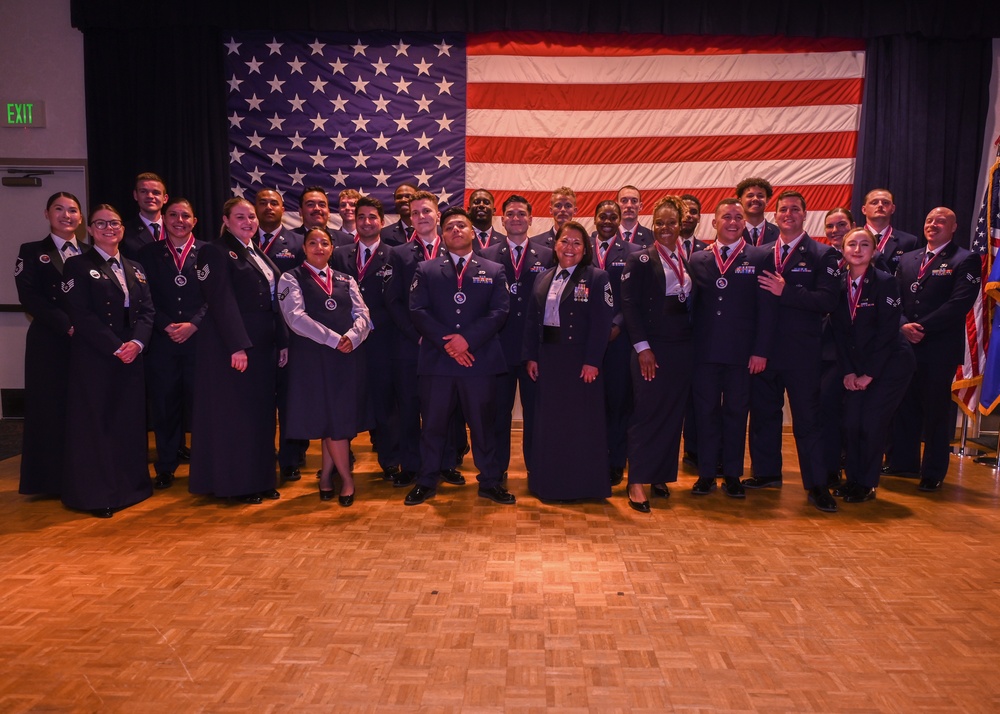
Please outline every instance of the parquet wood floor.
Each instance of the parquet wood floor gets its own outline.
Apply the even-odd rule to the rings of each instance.
[[[581,712],[675,711],[784,712],[994,712],[1000,710],[1000,492],[994,471],[956,458],[943,494],[919,495],[912,480],[887,477],[876,501],[825,515],[809,507],[798,485],[790,434],[786,439],[786,486],[780,491],[751,492],[745,501],[689,495],[694,476],[685,472],[669,500],[654,500],[651,516],[630,511],[622,485],[608,502],[544,505],[527,494],[523,471],[511,473],[510,487],[520,501],[512,508],[477,498],[470,462],[467,487],[443,486],[428,504],[406,509],[401,490],[377,478],[366,436],[356,440],[358,497],[350,509],[319,502],[311,474],[282,489],[282,499],[254,507],[189,496],[184,468],[174,487],[106,521],[67,511],[56,501],[27,499],[16,494],[18,458],[0,462],[0,707],[2,712]]]

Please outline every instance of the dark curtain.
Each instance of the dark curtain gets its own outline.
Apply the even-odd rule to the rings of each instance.
[[[931,208],[944,205],[956,211],[960,227],[955,239],[967,247],[976,196],[980,157],[988,108],[992,50],[990,40],[942,40],[908,36],[878,37],[869,41],[866,56],[866,78],[853,201],[855,216],[861,221],[860,209],[865,191],[881,186],[893,191],[897,210],[892,224],[920,236],[924,219]]]
[[[913,33],[927,37],[984,38],[1000,36],[1000,13],[990,0],[951,0],[947,2],[915,2],[911,0],[811,0],[778,0],[768,3],[749,3],[742,0],[715,0],[709,3],[686,0],[500,0],[472,3],[467,0],[303,0],[278,6],[272,0],[176,0],[164,3],[139,3],[132,0],[72,0],[72,25],[86,32],[95,27],[157,30],[190,24],[247,29],[284,30],[372,31],[377,30],[483,32],[518,30],[569,32],[609,32],[681,34],[790,35],[813,37],[871,37]]]
[[[105,28],[88,30],[84,44],[90,194],[96,202],[111,202],[127,217],[137,213],[132,193],[134,175],[149,170],[164,177],[169,195],[189,198],[200,221],[194,234],[203,239],[217,234],[223,202],[230,197],[227,128],[223,71],[223,41],[215,28],[190,27],[163,32],[126,32]]]

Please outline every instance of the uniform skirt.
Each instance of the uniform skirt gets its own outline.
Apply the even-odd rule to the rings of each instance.
[[[542,344],[539,348],[537,391],[533,445],[532,468],[528,475],[528,489],[541,500],[603,499],[611,496],[606,432],[603,375],[588,385],[579,377],[584,361],[584,346],[565,344]]]

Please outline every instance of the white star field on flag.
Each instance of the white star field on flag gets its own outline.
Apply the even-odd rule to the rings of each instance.
[[[465,136],[465,45],[461,35],[367,34],[362,39],[355,35],[282,33],[281,41],[271,33],[235,32],[225,44],[232,195],[252,199],[261,188],[276,189],[284,196],[287,211],[298,211],[298,196],[307,185],[324,186],[335,208],[339,191],[348,187],[378,198],[391,212],[393,190],[405,181],[436,194],[444,207],[455,197],[460,204],[464,190]]]

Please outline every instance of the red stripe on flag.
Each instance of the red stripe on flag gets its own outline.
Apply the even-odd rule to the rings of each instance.
[[[585,109],[592,112],[642,110],[758,108],[793,106],[813,106],[861,104],[863,91],[863,78],[800,81],[756,82],[649,83],[618,86],[611,90],[605,85],[581,84],[562,84],[474,83],[467,86],[467,104],[469,109],[548,111],[564,111],[568,109]]]
[[[556,159],[560,165],[595,165],[625,163],[673,163],[697,161],[727,161],[855,158],[857,147],[857,132],[824,132],[820,133],[740,136],[606,138],[598,141],[564,138],[545,139],[518,137],[496,137],[468,136],[466,143],[466,163],[510,163],[515,156],[517,164],[549,165]]]
[[[703,221],[710,223],[715,207],[722,199],[734,196],[734,187],[708,188],[676,187],[651,189],[640,187],[644,209],[646,213],[665,195],[691,194],[697,196],[702,204]],[[786,186],[775,186],[775,195],[785,190],[794,190],[803,194],[811,210],[818,211],[837,206],[850,206],[852,194],[852,185],[790,185]],[[496,189],[485,185],[493,193],[498,216],[502,215],[501,206],[508,197],[515,193],[527,198],[532,207],[533,215],[540,218],[550,217],[549,208],[551,192],[531,191],[527,192]],[[593,217],[598,202],[615,198],[615,190],[605,192],[577,192],[577,217]],[[469,204],[469,197],[476,187],[465,190],[465,205]]]
[[[466,55],[578,56],[627,57],[649,55],[718,55],[741,54],[784,54],[822,52],[862,51],[866,48],[864,40],[839,38],[764,37],[751,38],[738,36],[666,36],[654,34],[590,34],[584,35],[565,33],[498,33],[469,34],[467,44]]]

